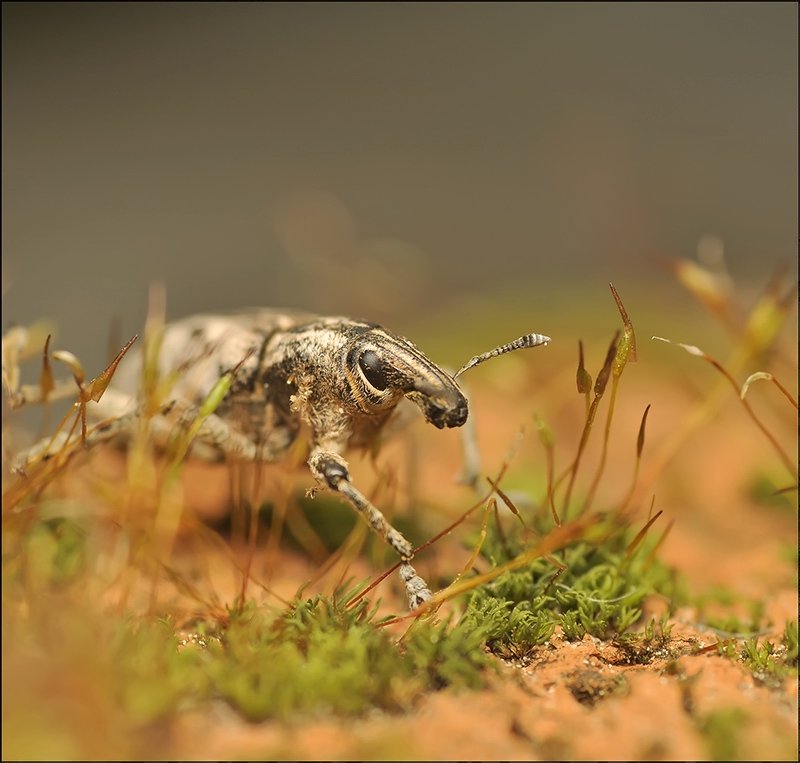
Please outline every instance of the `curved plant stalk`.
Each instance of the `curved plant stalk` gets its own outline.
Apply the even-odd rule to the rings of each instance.
[[[731,373],[720,363],[696,346],[673,342],[662,337],[653,336],[652,339],[681,347],[691,355],[701,358],[713,366],[735,390],[737,397],[752,420],[769,441],[781,460],[792,475],[797,479],[798,473],[796,464],[789,456],[774,436],[756,415],[749,403],[740,393],[740,387]]]

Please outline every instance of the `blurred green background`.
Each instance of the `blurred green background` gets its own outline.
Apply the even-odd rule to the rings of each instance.
[[[405,332],[450,305],[490,305],[494,294],[529,294],[531,319],[523,330],[550,330],[544,313],[556,306],[569,310],[584,292],[608,302],[605,283],[611,279],[631,301],[631,287],[655,283],[671,308],[684,297],[662,268],[663,258],[723,250],[737,280],[762,285],[777,262],[797,263],[797,5],[793,3],[535,4],[3,3],[3,326],[49,316],[60,326],[59,340],[92,366],[102,361],[110,318],[119,316],[126,337],[139,329],[146,310],[148,284],[157,279],[167,284],[169,315],[254,305],[284,305],[377,319]]]

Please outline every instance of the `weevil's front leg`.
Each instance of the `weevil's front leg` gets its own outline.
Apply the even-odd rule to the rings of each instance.
[[[351,504],[366,520],[372,529],[386,541],[398,555],[402,562],[398,572],[406,590],[410,608],[413,609],[431,598],[432,594],[424,580],[418,575],[410,563],[413,556],[413,546],[403,535],[392,526],[381,512],[351,483],[347,461],[334,451],[315,449],[307,462],[312,473],[319,482],[336,491],[348,500]]]

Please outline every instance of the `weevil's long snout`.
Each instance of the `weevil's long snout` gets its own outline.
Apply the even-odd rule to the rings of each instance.
[[[425,406],[424,412],[427,420],[439,428],[449,428],[462,426],[468,418],[468,406],[466,398],[459,390],[453,389],[445,396],[434,398],[429,398]]]
[[[468,415],[468,405],[467,400],[454,381],[442,373],[440,378],[434,380],[429,378],[419,381],[411,392],[407,393],[407,397],[417,404],[421,409],[427,421],[439,428],[449,428],[462,426],[466,422]]]

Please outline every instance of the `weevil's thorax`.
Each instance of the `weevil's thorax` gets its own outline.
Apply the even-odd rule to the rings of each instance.
[[[370,329],[369,325],[341,318],[322,318],[316,321],[297,327],[276,337],[264,359],[262,370],[262,379],[270,401],[279,407],[294,413],[307,423],[314,423],[321,420],[348,420],[357,426],[359,418],[382,419],[387,418],[402,396],[399,390],[388,390],[377,395],[370,395],[365,388],[364,380],[355,375],[351,366],[353,352],[357,350],[362,338]]]

